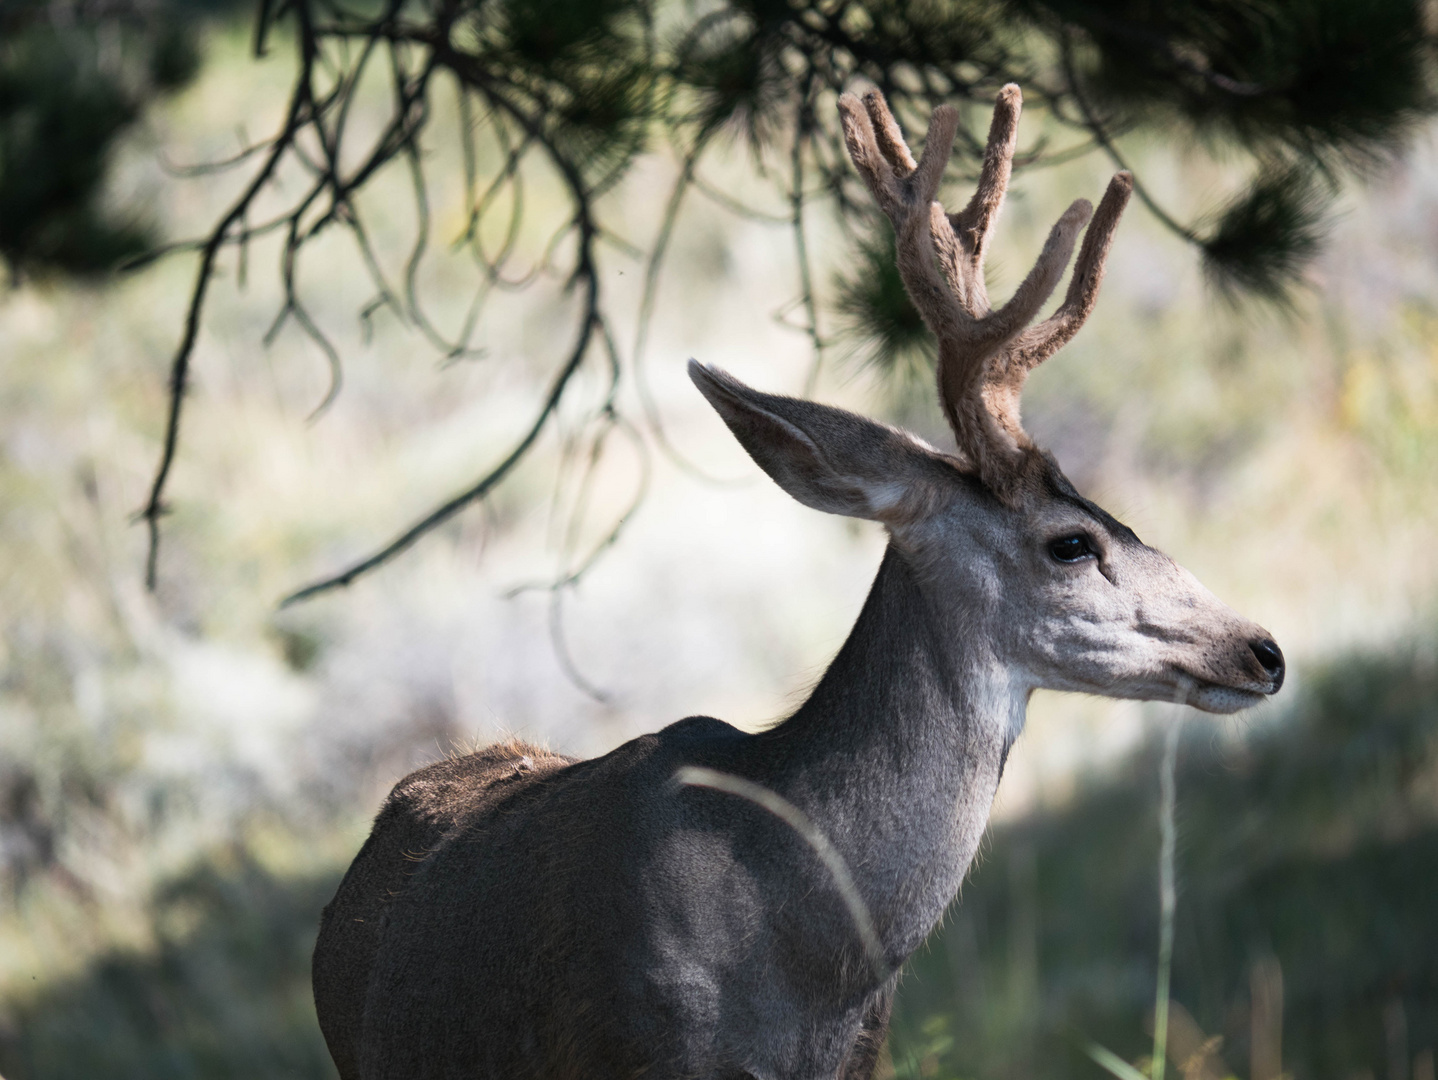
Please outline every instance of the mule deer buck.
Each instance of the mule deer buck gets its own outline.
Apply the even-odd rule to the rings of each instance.
[[[984,286],[983,261],[1010,174],[1021,96],[1012,84],[999,93],[977,192],[963,212],[947,215],[935,200],[959,121],[952,107],[936,109],[917,164],[879,93],[839,101],[852,161],[897,233],[898,264],[908,291],[939,342],[938,390],[959,451],[946,454],[905,433],[831,407],[759,392],[691,360],[691,377],[757,464],[798,501],[819,510],[883,522],[891,540],[854,630],[806,702],[788,719],[753,735],[708,717],[689,717],[593,760],[577,761],[514,742],[434,764],[399,781],[324,916],[314,958],[314,995],[323,1032],[344,1080],[680,1078],[848,1080],[871,1077],[887,1027],[896,970],[936,925],[970,865],[1031,692],[1040,687],[1235,711],[1279,690],[1285,664],[1269,633],[1221,604],[1188,573],[1078,493],[1020,426],[1019,395],[1028,372],[1073,337],[1093,307],[1131,177],[1115,175],[1088,229],[1065,300],[1051,317],[1029,325],[1060,279],[1092,208],[1080,199],[1059,219],[1033,269],[1009,303],[992,310]],[[752,802],[673,780],[682,768],[714,770],[777,795],[811,821],[850,872],[842,883],[805,838]],[[859,893],[882,956],[874,964],[839,885]]]

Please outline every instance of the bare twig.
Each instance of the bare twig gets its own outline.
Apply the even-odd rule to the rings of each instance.
[[[1155,1001],[1154,1046],[1151,1080],[1164,1080],[1167,1051],[1169,1009],[1176,900],[1176,770],[1180,736],[1184,714],[1181,698],[1167,732],[1160,772],[1160,852],[1159,865],[1160,929],[1157,988]]]
[[[282,599],[279,606],[285,608],[326,592],[350,585],[356,578],[386,563],[411,546],[420,538],[448,520],[472,503],[483,498],[499,484],[527,453],[553,414],[570,380],[582,361],[595,325],[593,311],[586,311],[577,342],[568,361],[560,370],[540,410],[526,433],[503,460],[478,481],[426,515],[387,545],[341,572],[299,589]],[[597,293],[591,279],[591,305]]]
[[[854,184],[836,127],[818,123],[816,108],[860,77],[870,80],[907,113],[945,101],[986,101],[998,86],[1017,78],[1033,88],[1028,98],[1089,135],[1093,143],[1054,151],[1041,142],[1027,154],[1036,163],[1057,163],[1097,146],[1122,165],[1112,134],[1084,98],[1073,67],[1068,28],[1057,29],[1066,83],[1048,87],[1030,62],[996,39],[983,57],[962,60],[898,49],[862,32],[837,8],[803,0],[770,29],[764,47],[785,50],[788,87],[780,103],[762,107],[786,113],[786,122],[763,117],[753,136],[762,175],[766,148],[788,152],[787,168],[774,168],[787,213],[769,213],[709,184],[699,171],[700,155],[732,116],[708,112],[697,131],[684,64],[701,36],[733,14],[715,10],[698,17],[676,49],[661,45],[648,2],[639,0],[629,96],[615,125],[604,131],[568,112],[584,91],[548,69],[493,51],[484,32],[489,9],[450,1],[417,8],[396,0],[360,10],[334,0],[257,0],[253,52],[263,57],[279,20],[292,19],[298,63],[284,120],[275,134],[217,162],[167,166],[178,175],[202,176],[264,158],[243,192],[206,236],[157,248],[130,263],[132,269],[171,253],[196,251],[200,258],[181,336],[170,366],[169,406],[163,445],[147,502],[137,515],[149,528],[146,580],[152,590],[158,577],[159,524],[176,455],[191,365],[219,255],[235,245],[242,285],[248,274],[250,241],[275,233],[283,234],[279,273],[284,294],[269,336],[291,321],[317,345],[329,366],[329,387],[311,419],[333,404],[342,387],[342,354],[301,300],[300,253],[311,240],[336,223],[352,236],[375,293],[358,312],[366,341],[376,312],[386,307],[422,334],[445,361],[486,355],[472,345],[494,290],[519,290],[555,279],[584,295],[575,345],[554,370],[549,394],[526,434],[494,468],[363,561],[286,597],[286,605],[342,585],[383,564],[473,501],[484,499],[530,450],[564,397],[597,329],[608,338],[611,315],[601,302],[595,259],[601,241],[643,260],[646,272],[631,363],[647,429],[661,451],[692,476],[704,475],[672,447],[645,375],[645,352],[658,301],[661,274],[687,193],[693,188],[731,213],[790,228],[798,262],[799,296],[783,315],[802,309],[804,318],[784,322],[807,335],[814,352],[805,388],[813,390],[826,350],[806,216],[815,199],[830,199],[845,227],[865,214],[848,193]],[[479,276],[458,328],[442,331],[427,314],[421,271],[430,250],[432,223],[424,137],[435,73],[453,76],[458,90],[459,146],[467,222],[455,245],[470,248]],[[656,127],[681,148],[681,167],[653,242],[643,251],[617,235],[598,213],[599,196],[620,177]],[[365,225],[357,196],[390,163],[406,167],[418,224],[402,267],[385,267]],[[542,157],[557,175],[574,211],[552,231],[539,259],[521,274],[509,270],[527,215],[524,163]],[[388,66],[388,116],[358,157],[350,119],[378,62]],[[1162,39],[1141,34],[1132,40],[1224,92],[1241,96],[1255,91],[1177,53]],[[575,564],[572,543],[561,544],[561,568],[550,589],[569,588],[616,539],[633,506],[589,555]],[[281,169],[301,172],[305,184],[280,213],[253,225],[263,192],[276,191]],[[620,370],[616,353],[609,402],[586,423],[601,423],[600,444],[612,429],[638,439],[614,400]],[[494,139],[502,158],[483,185],[476,136],[482,131]],[[1167,215],[1140,183],[1137,194],[1173,230],[1194,243],[1200,238]],[[486,250],[487,222],[508,198],[508,216],[494,250]],[[977,162],[983,147],[966,128],[960,131],[961,151]],[[595,133],[608,140],[599,154],[590,153]],[[646,449],[639,494],[648,482]],[[571,510],[582,511],[583,488]]]
[[[1201,239],[1196,232],[1179,222],[1158,203],[1138,179],[1117,148],[1107,127],[1088,103],[1082,92],[1073,62],[1071,41],[1065,36],[1061,52],[1064,73],[1068,83],[1069,95],[1080,111],[1085,126],[1118,169],[1134,176],[1133,191],[1155,217],[1169,229],[1190,243],[1201,244]]]
[[[161,155],[159,163],[162,171],[171,176],[184,179],[206,176],[229,170],[269,148],[273,145],[272,140],[268,140],[249,145],[229,157],[213,161],[190,164],[178,164],[171,162]]]
[[[817,303],[804,224],[804,153],[813,125],[809,99],[813,88],[811,84],[804,87],[797,113],[791,153],[792,172],[790,198],[791,224],[800,278],[801,298],[805,313],[813,357],[810,369],[805,381],[804,396],[810,396],[816,387],[824,357],[824,342],[820,334]]]
[[[697,164],[713,133],[712,129],[699,133],[683,156],[679,173],[666,203],[664,215],[647,259],[644,284],[639,305],[635,340],[631,362],[635,383],[647,425],[661,451],[682,471],[706,483],[727,486],[734,482],[711,476],[681,453],[669,438],[647,374],[646,349],[658,294],[660,274],[685,196],[695,182]]]
[[[181,340],[171,364],[168,413],[162,453],[147,503],[137,515],[146,522],[149,535],[146,575],[146,586],[153,591],[157,582],[159,539],[159,519],[165,513],[164,492],[177,451],[183,402],[188,386],[189,370],[216,257],[232,227],[241,220],[258,193],[268,183],[285,152],[292,142],[302,121],[304,92],[298,87],[291,99],[284,126],[272,145],[263,165],[242,194],[212,232],[203,249]]]
[[[874,973],[880,983],[886,982],[892,973],[868,907],[858,889],[846,862],[828,838],[802,810],[769,788],[738,776],[703,767],[684,766],[675,773],[675,781],[682,785],[707,788],[738,796],[760,807],[785,823],[814,851],[830,874],[859,936]]]

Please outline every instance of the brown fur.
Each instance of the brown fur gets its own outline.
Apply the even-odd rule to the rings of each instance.
[[[346,874],[333,902],[324,909],[313,961],[313,973],[317,996],[325,995],[317,1010],[323,1034],[343,1080],[360,1076],[357,1054],[371,966],[389,901],[402,892],[419,864],[447,833],[573,761],[513,738],[464,756],[449,758],[409,774],[394,787],[375,819],[374,829]]]

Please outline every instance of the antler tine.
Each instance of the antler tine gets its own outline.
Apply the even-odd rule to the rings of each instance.
[[[1034,367],[1051,356],[1075,335],[1094,308],[1117,225],[1132,193],[1134,180],[1129,172],[1121,171],[1112,178],[1084,240],[1064,302],[1054,314],[1022,333],[1011,351],[1007,369],[1021,381]]]
[[[863,102],[871,123],[879,150],[890,165],[899,176],[906,176],[916,169],[917,165],[905,141],[896,121],[880,93],[875,90],[864,95]]]
[[[854,164],[896,231],[897,264],[910,296],[939,342],[938,383],[941,405],[962,450],[991,489],[1003,496],[1019,475],[1019,461],[1032,444],[1019,422],[1018,397],[1029,370],[1070,340],[1093,308],[1113,234],[1133,184],[1127,172],[1115,176],[1089,229],[1065,301],[1051,317],[1025,330],[1055,289],[1071,257],[1079,233],[1094,215],[1088,200],[1076,200],[1053,227],[1038,260],[1011,299],[997,311],[991,309],[983,277],[984,256],[1011,174],[1023,97],[1017,85],[1008,84],[997,97],[977,189],[963,211],[949,215],[935,200],[957,127],[957,112],[946,105],[933,111],[923,154],[916,164],[882,95],[872,90],[861,101],[851,93],[841,96],[839,104],[847,146]]]
[[[1055,223],[1035,264],[1009,301],[996,312],[989,312],[975,325],[969,350],[962,354],[941,344],[937,374],[941,404],[962,446],[975,458],[982,461],[988,455],[972,446],[974,435],[956,411],[957,402],[975,396],[992,383],[996,372],[1008,373],[1013,365],[1009,355],[1014,347],[1004,348],[1004,344],[1021,341],[1033,331],[1024,329],[1052,294],[1070,260],[1080,230],[1089,220],[1093,209],[1087,199],[1077,199]],[[982,253],[972,263],[972,278],[966,310],[987,302],[983,292]],[[935,237],[948,231],[948,218],[936,204],[932,214]],[[1025,441],[1020,428],[1008,424],[1002,413],[993,417],[1016,441]]]
[[[915,209],[926,208],[936,196],[958,127],[958,111],[947,105],[936,108],[931,117],[923,155],[915,162],[898,126],[881,94],[871,90],[862,102],[853,93],[844,93],[838,101],[847,147],[851,158],[881,208],[899,233],[913,222]]]
[[[1018,123],[1022,110],[1022,92],[1016,84],[1006,84],[997,96],[977,188],[966,207],[960,212],[943,217],[948,228],[939,228],[936,214],[934,224],[935,243],[951,284],[969,299],[967,306],[976,317],[988,312],[988,300],[982,270],[989,232],[1001,209],[1012,170],[1012,158],[1016,148]]]
[[[1009,348],[997,356],[985,372],[981,394],[987,413],[1018,447],[1033,445],[1023,428],[1020,413],[1021,392],[1030,372],[1074,337],[1095,306],[1116,227],[1130,197],[1134,181],[1126,170],[1113,176],[1084,239],[1064,303],[1050,317],[1020,333]],[[1082,206],[1084,219],[1087,215],[1088,201],[1079,199],[1065,215],[1066,219]],[[1064,222],[1062,218],[1051,234],[1044,255],[1048,254]],[[1070,234],[1062,258],[1065,265],[1074,240]],[[1031,280],[1040,269],[1036,264]]]
[[[1023,96],[1017,84],[1007,84],[998,94],[978,185],[965,210],[949,215],[935,204],[930,219],[934,244],[947,278],[969,314],[987,322],[986,342],[998,343],[1017,334],[1035,315],[1055,287],[1070,258],[1078,233],[1091,216],[1092,206],[1086,199],[1076,200],[1054,226],[1034,267],[1009,302],[992,318],[982,269],[990,232],[1003,203],[1011,173]]]
[[[838,105],[847,149],[852,162],[882,210],[893,221],[895,215],[890,211],[894,193],[891,189],[891,171],[879,149],[870,115],[855,94],[845,93],[839,98]]]
[[[839,107],[846,144],[852,161],[895,230],[898,268],[913,302],[940,342],[966,340],[972,332],[974,321],[965,314],[956,295],[945,285],[935,266],[928,217],[957,133],[958,112],[950,106],[941,106],[932,113],[922,155],[916,164],[881,93],[871,91],[863,101],[850,92],[840,96]]]

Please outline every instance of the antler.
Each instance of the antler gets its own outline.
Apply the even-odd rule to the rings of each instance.
[[[1034,266],[1011,299],[996,311],[990,307],[982,269],[990,232],[1003,201],[1010,174],[1022,99],[1018,85],[1008,84],[998,94],[977,190],[963,211],[949,215],[935,199],[957,130],[958,114],[952,106],[941,106],[932,113],[922,157],[916,164],[882,95],[874,90],[863,96],[844,94],[838,104],[851,160],[897,233],[897,266],[913,301],[938,341],[938,385],[941,404],[959,445],[989,487],[1002,496],[1011,489],[1033,444],[1020,423],[1019,398],[1029,371],[1072,339],[1094,306],[1115,228],[1132,190],[1131,174],[1122,171],[1113,177],[1084,240],[1066,298],[1054,314],[1033,326],[1028,325],[1051,295],[1069,261],[1078,234],[1093,213],[1089,200],[1077,199],[1054,226]]]

